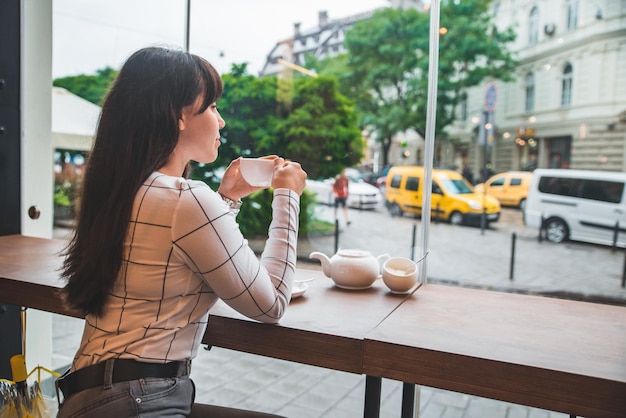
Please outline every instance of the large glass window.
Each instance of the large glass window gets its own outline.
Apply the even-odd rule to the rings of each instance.
[[[474,3],[455,0],[440,3],[459,7],[441,7],[438,101],[447,107],[437,107],[435,149],[427,148],[424,131],[426,87],[428,52],[426,39],[430,1],[414,0],[268,0],[261,2],[234,0],[230,2],[163,0],[88,2],[77,0],[47,0],[54,5],[54,78],[92,73],[109,66],[116,71],[131,52],[145,45],[183,45],[185,30],[190,31],[189,50],[208,59],[224,77],[227,87],[218,104],[226,122],[219,154],[236,158],[262,142],[266,153],[278,153],[277,147],[290,147],[279,155],[301,162],[309,173],[310,191],[316,179],[320,184],[335,174],[312,169],[326,162],[358,168],[364,181],[349,183],[354,197],[368,181],[380,187],[381,204],[373,210],[351,208],[351,227],[336,228],[332,193],[319,194],[314,210],[315,224],[302,235],[307,243],[298,246],[300,267],[318,269],[317,263],[306,263],[310,248],[332,254],[332,231],[336,232],[336,244],[346,248],[351,243],[374,254],[408,255],[412,248],[422,249],[409,231],[428,228],[419,215],[392,203],[394,192],[410,195],[412,208],[428,213],[416,191],[433,192],[433,209],[453,192],[478,207],[490,192],[471,197],[472,187],[461,181],[421,185],[418,177],[386,176],[390,166],[424,165],[433,157],[435,168],[450,168],[460,172],[466,166],[474,179],[481,173],[553,167],[605,169],[623,171],[623,152],[601,146],[621,125],[604,125],[618,117],[614,108],[603,111],[597,91],[622,93],[612,83],[611,55],[616,51],[601,47],[615,22],[626,13],[599,0],[491,1],[491,23],[484,27],[477,13],[464,12]],[[488,287],[495,280],[499,289],[506,290],[500,279],[509,272],[507,263],[493,263],[511,256],[510,231],[520,231],[519,236],[536,237],[538,232],[525,224],[523,209],[502,205],[499,220],[480,234],[475,227],[450,224],[439,211],[439,225],[429,228],[434,250],[429,254],[428,275],[449,283]],[[426,16],[412,27],[408,15],[372,24],[346,42],[347,35],[376,8],[416,7]],[[533,262],[516,256],[520,267],[509,287],[517,292],[536,283],[536,274],[524,272]],[[65,340],[78,344],[81,338],[58,333],[55,343],[64,356],[58,367],[69,365],[76,348],[65,346]],[[479,142],[481,112],[495,106],[488,147]],[[612,273],[606,278],[602,269],[587,275],[600,290],[604,281],[612,298],[620,290]],[[505,46],[487,49],[474,47],[505,33],[510,26],[516,40]],[[544,245],[538,250],[557,267],[566,259],[559,248]],[[355,147],[339,147],[337,139],[357,124]],[[497,84],[497,98],[486,100],[487,82]],[[509,66],[499,59],[508,50],[519,60]],[[576,64],[576,112],[566,110],[573,105],[573,69]],[[575,57],[585,57],[587,49],[594,49],[597,59],[578,62]],[[586,183],[585,196],[601,195],[598,188]],[[185,26],[184,3],[191,3],[190,22]],[[342,109],[357,109],[357,101],[369,99],[353,116]],[[351,52],[335,61],[323,60],[346,51],[351,42]],[[363,147],[363,159],[352,165],[358,147]],[[560,275],[547,273],[544,277],[559,285]],[[404,132],[404,120],[421,127]],[[585,252],[577,249],[569,258],[570,264]],[[599,20],[593,14],[601,6],[606,18]],[[513,69],[507,80],[496,79],[508,69]],[[252,196],[244,206],[260,208]],[[445,241],[448,253],[441,253],[436,245]],[[376,100],[369,100],[374,87],[381,91]],[[375,51],[379,56],[380,67],[370,57]],[[563,282],[564,290],[583,293]],[[593,246],[593,254],[594,260],[603,249]],[[522,241],[522,246],[535,245],[534,239]],[[404,42],[415,34],[419,43]],[[490,184],[501,189],[502,179]],[[579,115],[598,115],[581,121]],[[375,119],[376,126],[360,126]],[[416,61],[407,71],[404,62]],[[359,63],[359,67],[348,70],[348,64]],[[520,179],[512,179],[510,185],[520,185]],[[297,304],[315,296],[311,292]],[[54,219],[61,226],[71,222]],[[604,126],[617,127],[611,134]],[[490,251],[471,251],[484,246]],[[70,234],[57,226],[57,233]],[[73,121],[82,119],[75,111]],[[621,195],[623,188],[610,193]]]

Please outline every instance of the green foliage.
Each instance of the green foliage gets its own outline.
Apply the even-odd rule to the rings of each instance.
[[[226,122],[225,128],[221,130],[222,142],[217,163],[218,166],[226,166],[234,159],[240,156],[260,156],[266,154],[281,154],[281,150],[270,149],[263,146],[277,135],[276,126],[278,104],[276,99],[277,81],[276,77],[258,78],[247,73],[246,63],[239,66],[233,65],[231,73],[222,75],[224,86],[224,92],[218,103],[221,115]]]
[[[294,95],[291,111],[286,118],[279,122],[279,135],[274,141],[275,145],[286,150],[286,155],[302,164],[310,178],[320,178],[331,177],[340,172],[342,168],[353,166],[362,159],[365,145],[358,127],[354,105],[344,96],[339,91],[337,78],[321,76],[316,78],[308,78],[302,77],[294,79]]]
[[[231,73],[223,75],[224,93],[218,104],[226,125],[222,132],[222,143],[217,161],[210,165],[194,164],[194,178],[209,182],[213,180],[215,168],[225,167],[234,159],[240,156],[258,156],[272,154],[300,162],[311,178],[335,176],[343,167],[355,165],[362,158],[364,145],[361,137],[354,105],[340,93],[337,79],[330,77],[320,77],[314,78],[303,76],[280,80],[275,77],[258,78],[248,74],[246,64],[233,66]]]
[[[108,67],[96,71],[96,75],[81,75],[58,78],[53,81],[53,86],[62,87],[82,98],[100,106],[102,103],[110,87],[116,76],[118,71]]]
[[[69,207],[71,204],[70,198],[67,192],[64,188],[57,188],[54,192],[53,201],[54,199],[54,204],[58,206]]]
[[[357,22],[347,33],[344,43],[348,52],[347,56],[339,59],[346,62],[320,63],[320,67],[332,70],[342,66],[346,69],[342,85],[349,86],[342,92],[355,101],[360,115],[360,125],[371,128],[383,147],[383,157],[386,164],[393,134],[412,129],[424,135],[427,108],[430,26],[429,15],[413,9],[403,10],[388,8],[374,14],[370,19]],[[496,30],[489,9],[490,0],[443,0],[441,8],[441,27],[447,28],[447,33],[440,36],[438,78],[438,89],[435,133],[438,138],[446,138],[445,128],[454,122],[456,108],[464,98],[467,88],[478,85],[487,78],[509,81],[517,64],[507,47],[515,38],[513,30],[509,28],[502,32]]]

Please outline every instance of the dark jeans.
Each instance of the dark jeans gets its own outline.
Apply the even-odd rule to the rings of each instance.
[[[80,417],[97,418],[148,417],[185,417],[190,414],[195,394],[195,387],[188,375],[174,378],[144,378],[136,380],[111,384],[111,375],[109,374],[101,386],[89,388],[74,394],[64,401],[59,410],[57,417],[61,418]]]

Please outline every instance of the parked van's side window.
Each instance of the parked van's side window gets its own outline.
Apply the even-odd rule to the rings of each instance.
[[[521,178],[517,178],[513,177],[515,178],[511,178],[510,185],[513,186],[517,186],[521,185],[522,181],[522,179]]]
[[[580,180],[572,178],[564,178],[544,176],[540,179],[538,189],[543,193],[567,196],[578,197],[580,188]]]
[[[540,179],[538,189],[543,193],[583,198],[593,200],[613,203],[617,203],[621,202],[624,189],[624,183],[612,181],[566,178],[553,177],[545,176]]]
[[[392,178],[391,182],[390,187],[395,188],[399,188],[401,183],[402,176],[400,175],[394,175]]]
[[[620,182],[616,182],[596,180],[583,180],[582,197],[584,198],[613,203],[620,203],[624,187],[624,183]]]
[[[405,189],[411,191],[417,191],[419,187],[419,178],[415,177],[407,177],[407,181],[406,184]]]

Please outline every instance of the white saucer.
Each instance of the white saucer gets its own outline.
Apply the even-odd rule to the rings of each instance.
[[[294,283],[294,286],[293,286],[291,298],[293,299],[301,296],[305,293],[309,286],[305,283]]]

